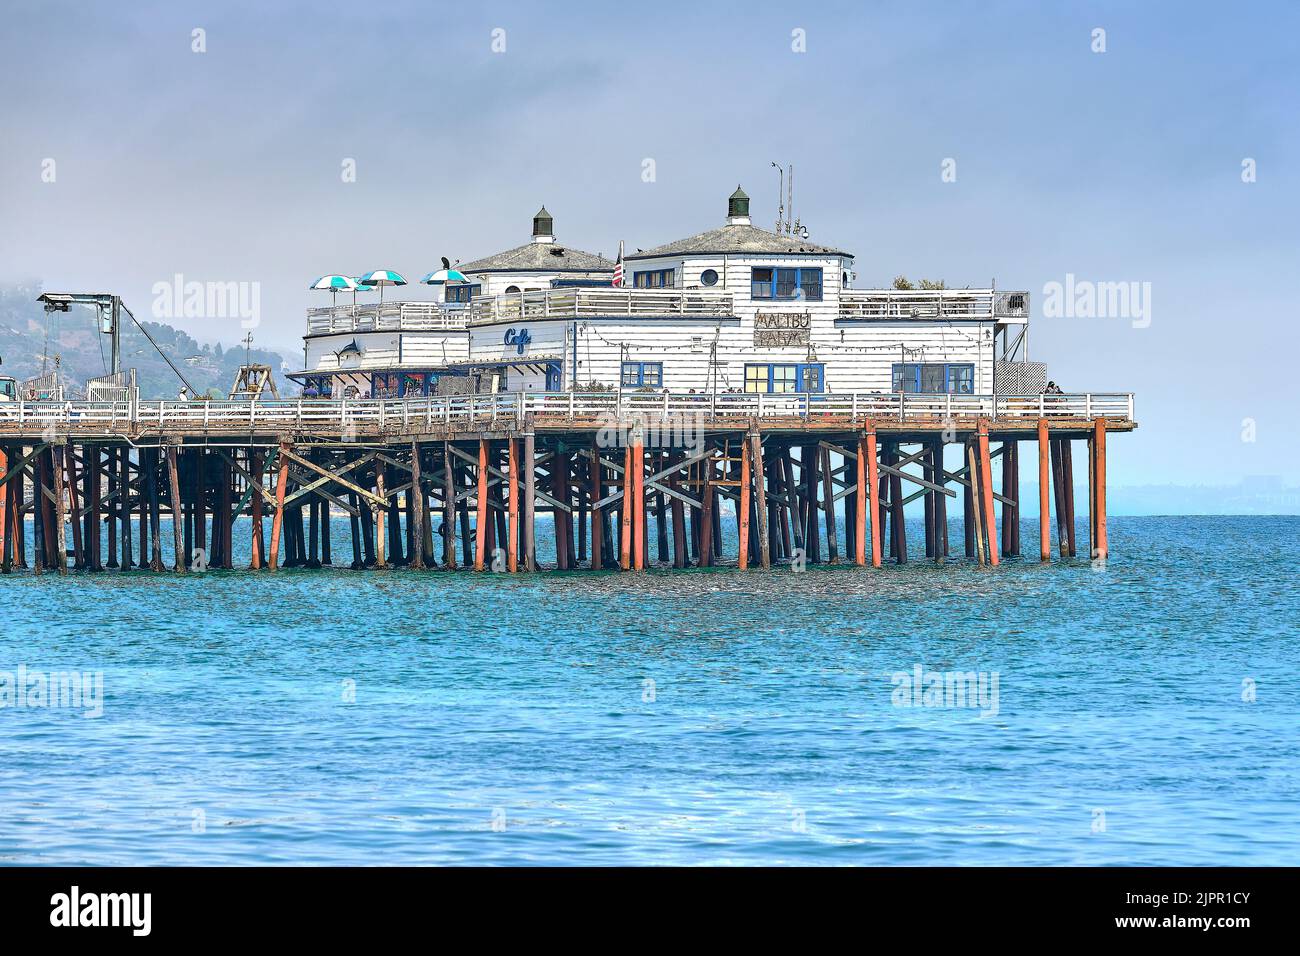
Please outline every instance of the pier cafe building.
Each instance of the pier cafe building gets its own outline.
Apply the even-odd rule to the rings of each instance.
[[[303,369],[289,375],[312,394],[333,397],[396,397],[497,392],[622,390],[686,393],[867,393],[1036,394],[1045,386],[1047,367],[1026,362],[1029,295],[1023,291],[853,289],[854,256],[841,248],[813,242],[788,226],[775,233],[752,224],[749,199],[739,187],[726,200],[726,217],[714,228],[625,255],[622,263],[568,246],[557,238],[552,217],[543,207],[533,219],[531,239],[522,245],[455,267],[459,277],[434,287],[437,301],[349,304],[308,310]]]

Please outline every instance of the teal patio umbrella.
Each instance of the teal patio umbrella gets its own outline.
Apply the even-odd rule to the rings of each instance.
[[[469,281],[466,276],[457,270],[452,268],[448,258],[442,257],[442,269],[432,272],[424,276],[420,281],[425,284],[432,285],[441,285],[451,283],[465,283]]]
[[[383,286],[401,286],[407,284],[407,280],[399,274],[390,270],[376,270],[368,273],[361,277],[359,281],[361,285],[380,288],[380,307],[383,305]]]
[[[357,282],[349,276],[335,274],[323,276],[315,281],[309,288],[313,290],[326,290],[331,291],[333,298],[332,305],[336,305],[337,292],[350,290],[355,293]]]

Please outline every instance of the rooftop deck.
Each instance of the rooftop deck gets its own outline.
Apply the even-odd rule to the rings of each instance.
[[[1042,417],[1056,429],[1081,429],[1098,417],[1106,418],[1110,430],[1127,431],[1135,427],[1133,394],[1125,393],[1007,396],[854,393],[850,394],[715,394],[528,392],[386,400],[188,401],[88,402],[0,402],[0,439],[91,440],[100,437],[185,437],[201,440],[226,436],[335,436],[347,442],[363,436],[511,431],[530,426],[538,431],[592,429],[635,418],[651,424],[676,424],[719,429],[743,429],[754,423],[762,431],[847,430],[871,423],[884,430],[972,430],[981,418],[1001,430],[1031,430]]]
[[[734,315],[734,301],[731,292],[716,290],[662,290],[599,288],[562,288],[481,298],[470,303],[393,302],[308,309],[308,335],[378,331],[430,331],[457,330],[494,323],[621,316],[693,318]],[[838,296],[840,320],[985,320],[1026,321],[1029,311],[1028,292],[995,292],[991,290],[902,291],[890,290],[845,290]],[[775,304],[797,305],[794,299],[776,300]]]

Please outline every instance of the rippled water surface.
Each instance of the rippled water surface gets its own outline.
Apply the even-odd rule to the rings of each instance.
[[[1013,562],[993,572],[967,565],[785,570],[507,575],[284,570],[274,573],[12,575],[0,581],[0,671],[103,671],[103,715],[89,720],[77,708],[0,708],[0,863],[617,864],[1295,864],[1300,857],[1300,587],[1295,570],[1300,518],[1112,518],[1110,564]],[[899,707],[891,675],[916,667],[998,675],[996,714],[991,707]]]

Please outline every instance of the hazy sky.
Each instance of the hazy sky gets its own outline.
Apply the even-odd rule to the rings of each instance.
[[[1206,483],[1297,471],[1295,266],[1300,248],[1300,15],[1297,3],[1039,3],[740,4],[140,3],[7,3],[0,40],[0,281],[38,277],[50,288],[119,292],[140,317],[150,316],[153,285],[180,272],[187,280],[261,283],[260,343],[299,357],[304,307],[328,301],[306,287],[320,273],[392,268],[415,280],[445,255],[467,261],[526,241],[535,208],[547,204],[561,242],[610,256],[621,239],[642,248],[722,224],[727,194],[743,183],[760,226],[776,218],[777,160],[796,164],[796,210],[816,240],[855,252],[860,286],[885,285],[896,273],[1032,291],[1031,352],[1067,390],[1135,390],[1142,430],[1111,445],[1112,481]],[[1070,274],[1090,281],[1151,283],[1150,320],[1042,317],[1043,287]],[[238,318],[175,320],[198,338],[230,344],[244,336]],[[206,30],[206,53],[192,52],[194,28]],[[1245,158],[1256,161],[1257,182],[1241,181]],[[942,182],[941,163],[956,160],[956,182]],[[356,182],[341,181],[344,160],[356,160]],[[1105,53],[1092,52],[1094,28],[1105,29]],[[1242,441],[1243,419],[1255,420],[1256,441]],[[655,182],[642,181],[643,160],[655,160]],[[492,52],[494,29],[504,30],[505,53]],[[806,53],[791,50],[795,30],[804,30]]]

